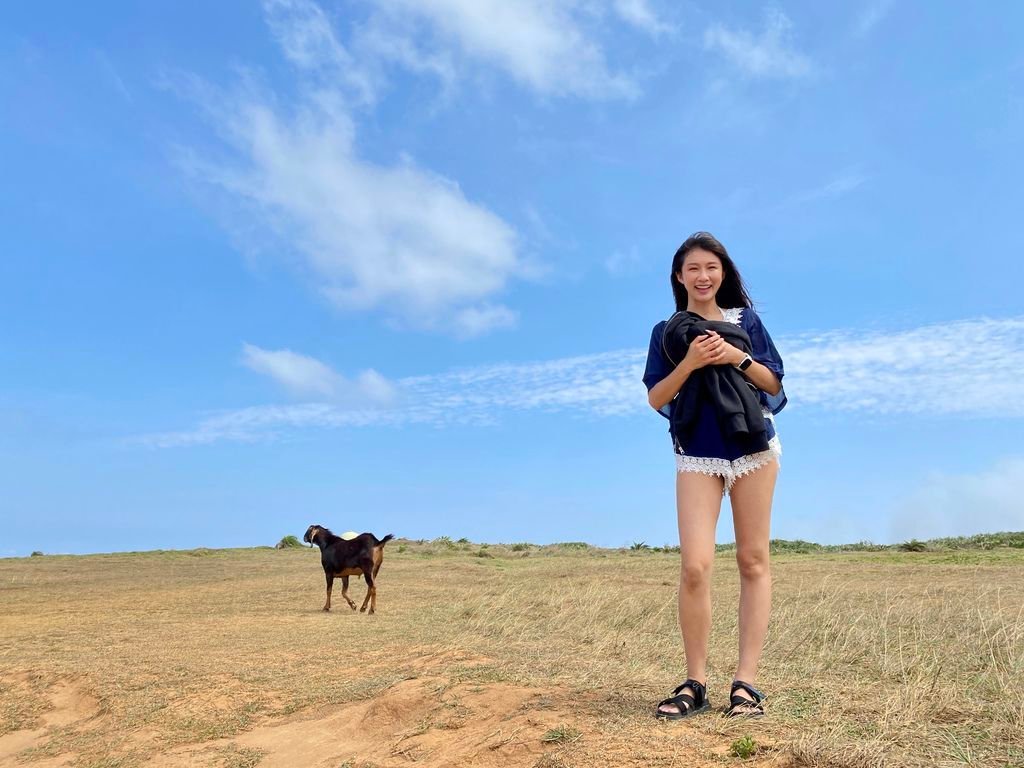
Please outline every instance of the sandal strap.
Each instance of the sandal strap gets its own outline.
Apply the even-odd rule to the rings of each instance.
[[[689,711],[696,708],[696,703],[693,697],[689,694],[683,694],[671,697],[664,700],[657,705],[659,709],[665,705],[675,705],[679,710],[682,715]]]
[[[765,694],[758,690],[748,683],[740,680],[733,680],[731,687],[731,701],[740,700],[747,703],[760,705],[761,702],[766,698]],[[739,689],[743,689],[753,697],[753,703],[743,697],[737,696],[735,692]]]
[[[673,694],[674,696],[678,696],[680,692],[687,687],[690,687],[694,692],[695,696],[690,698],[695,698],[699,701],[703,701],[706,697],[706,689],[705,685],[696,680],[691,678],[686,680],[674,689]],[[684,694],[685,696],[689,696],[689,694]]]
[[[693,679],[687,679],[673,690],[673,695],[659,703],[658,707],[669,704],[676,706],[680,711],[683,714],[695,709],[706,700],[706,687],[701,683]],[[694,691],[694,695],[680,692],[689,687]]]

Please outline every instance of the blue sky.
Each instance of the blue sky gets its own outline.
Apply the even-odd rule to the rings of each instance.
[[[418,538],[446,535],[482,541],[586,541],[605,546],[676,541],[672,452],[664,421],[648,407],[640,377],[652,325],[673,311],[667,273],[675,247],[695,229],[711,230],[728,246],[786,363],[789,406],[777,418],[784,452],[773,514],[773,536],[823,541],[894,540],[1023,528],[1024,317],[1020,178],[1024,172],[1024,10],[1011,2],[972,8],[884,2],[696,5],[642,0],[365,0],[268,2],[32,3],[3,9],[0,42],[0,555],[268,544],[311,523]],[[733,539],[726,501],[718,539]]]

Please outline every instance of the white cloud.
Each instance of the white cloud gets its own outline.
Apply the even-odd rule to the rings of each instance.
[[[760,78],[800,78],[811,74],[813,67],[809,58],[791,48],[789,39],[792,23],[780,10],[769,10],[766,15],[765,29],[758,36],[745,29],[730,30],[718,23],[705,30],[704,41],[706,50],[719,50],[735,67],[750,76]]]
[[[465,320],[452,325],[450,318],[466,312],[495,315],[490,298],[504,290],[510,279],[527,274],[518,254],[516,232],[496,214],[467,199],[457,183],[419,166],[409,157],[389,167],[364,161],[354,152],[354,124],[336,97],[319,91],[290,116],[270,97],[251,90],[223,94],[193,81],[190,93],[202,105],[224,139],[230,154],[213,161],[182,153],[182,164],[196,177],[224,192],[235,221],[263,223],[262,240],[274,235],[283,250],[296,252],[320,291],[341,309],[377,311],[419,327],[465,331]]]
[[[996,320],[987,318],[931,325],[900,332],[844,330],[775,339],[786,366],[785,386],[792,408],[872,414],[919,414],[923,417],[1024,418],[1024,317]],[[648,414],[649,406],[641,381],[647,350],[625,350],[529,363],[489,365],[384,382],[395,393],[389,405],[365,400],[359,405],[318,403],[287,406],[259,406],[217,415],[184,432],[150,435],[139,439],[147,445],[166,446],[268,438],[292,429],[422,423],[440,426],[447,424],[492,424],[515,412],[536,410],[602,417]],[[307,378],[319,382],[316,366]],[[402,409],[404,402],[416,403],[415,409]]]
[[[264,0],[267,21],[286,58],[296,66],[300,75],[296,105],[289,105],[257,85],[258,77],[243,72],[243,84],[230,90],[216,88],[194,76],[168,78],[168,84],[200,107],[222,141],[219,153],[186,148],[177,154],[184,170],[216,192],[224,223],[244,248],[289,257],[328,300],[345,311],[376,311],[400,325],[447,332],[465,337],[515,325],[517,314],[494,300],[514,278],[531,278],[538,270],[519,255],[519,235],[499,215],[468,198],[457,182],[421,166],[412,157],[402,156],[391,163],[368,162],[356,151],[356,130],[351,111],[352,101],[367,102],[375,98],[373,66],[358,64],[339,39],[323,9],[309,0]]]
[[[522,0],[512,3],[501,0],[375,0],[382,13],[373,23],[391,28],[390,40],[410,40],[421,31],[410,27],[409,20],[415,20],[432,33],[438,51],[450,51],[469,60],[497,67],[523,85],[544,94],[563,96],[570,95],[598,99],[637,96],[638,89],[632,78],[609,69],[602,46],[587,33],[581,21],[581,7],[575,2],[543,0]],[[404,52],[417,51],[413,59],[419,61],[425,57],[420,46],[408,42],[404,47]],[[633,17],[640,20],[646,6],[643,2],[634,2]],[[648,10],[647,25],[659,23]],[[435,59],[445,54],[434,53]]]
[[[643,261],[636,246],[632,246],[628,251],[614,251],[605,261],[605,268],[612,276],[621,276],[637,270],[643,265]]]
[[[461,337],[466,338],[476,337],[495,329],[504,328],[514,328],[518,321],[518,314],[503,305],[488,305],[477,307],[471,307],[461,310],[455,315],[454,322],[455,329]]]
[[[613,7],[618,16],[628,23],[656,37],[676,31],[674,26],[659,19],[646,0],[614,0]]]
[[[331,397],[338,387],[341,377],[325,364],[316,359],[287,350],[265,350],[247,343],[243,347],[243,363],[252,370],[268,375],[294,394]]]
[[[981,532],[1024,531],[1024,457],[1006,457],[989,469],[978,473],[952,474],[933,472],[922,485],[895,506],[891,522],[892,541],[903,541],[913,538],[925,539],[938,537],[971,535]]]
[[[890,11],[893,4],[893,0],[872,0],[866,4],[857,18],[854,25],[854,31],[857,36],[866,36],[881,21],[887,16]]]
[[[956,415],[974,417],[1024,417],[1024,317],[1005,319],[977,319],[936,324],[899,332],[844,330],[788,338],[780,348],[787,369],[786,392],[802,406],[880,414]]]
[[[287,431],[312,427],[332,428],[356,426],[426,424],[441,426],[448,424],[486,425],[500,421],[500,416],[524,410],[560,411],[570,408],[579,415],[620,415],[649,407],[638,392],[644,361],[643,352],[629,351],[597,354],[536,363],[490,365],[438,374],[403,378],[393,382],[393,390],[397,395],[389,406],[344,407],[322,403],[247,408],[210,417],[190,431],[143,436],[139,441],[153,447],[185,446],[223,441],[252,441],[273,438]],[[401,403],[414,403],[415,407],[403,410]]]
[[[243,347],[243,364],[255,371],[270,377],[295,396],[325,398],[337,404],[344,403],[349,407],[386,406],[395,399],[395,390],[389,381],[372,369],[365,370],[351,382],[318,359],[287,350],[268,350],[246,343]]]

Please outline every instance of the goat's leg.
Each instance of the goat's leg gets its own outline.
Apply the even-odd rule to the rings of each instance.
[[[334,575],[328,572],[325,572],[326,580],[326,601],[322,610],[325,612],[329,612],[331,607],[331,597]]]
[[[356,604],[350,599],[348,595],[349,577],[346,575],[342,575],[342,584],[343,586],[342,595],[353,611],[356,610]]]
[[[376,579],[379,570],[382,563],[383,555],[383,547],[378,547],[374,549],[373,556],[373,571],[372,571],[374,579]]]
[[[371,604],[371,600],[375,595],[375,589],[374,580],[372,574],[372,564],[363,567],[363,575],[367,585],[367,592],[359,612],[365,612],[369,602],[370,608],[369,613],[372,614],[375,612],[375,600]]]

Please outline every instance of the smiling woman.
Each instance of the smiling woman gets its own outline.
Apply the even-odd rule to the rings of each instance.
[[[651,406],[669,419],[677,465],[677,507],[681,560],[678,607],[687,665],[687,678],[656,708],[656,717],[673,721],[711,709],[706,690],[707,649],[711,611],[710,576],[715,550],[715,531],[724,493],[731,494],[741,586],[739,623],[740,657],[730,695],[729,715],[762,716],[764,695],[752,686],[767,629],[771,587],[768,563],[770,514],[781,449],[773,418],[787,403],[781,382],[784,372],[781,358],[755,311],[739,273],[723,245],[709,233],[699,232],[687,239],[674,255],[670,279],[678,312],[653,328],[644,378]]]

